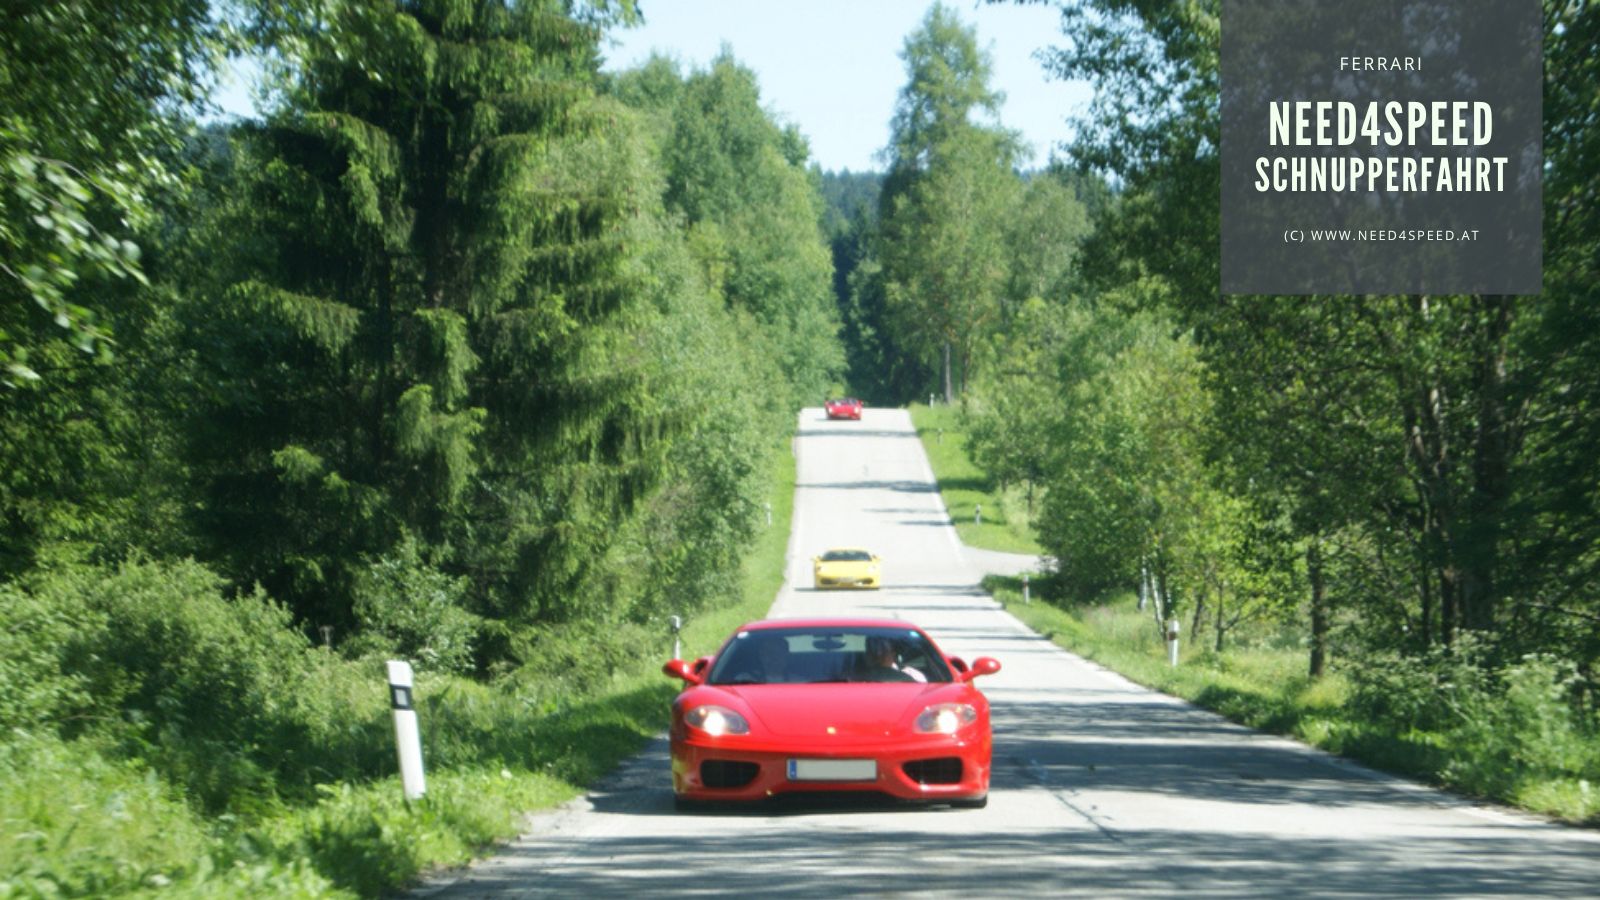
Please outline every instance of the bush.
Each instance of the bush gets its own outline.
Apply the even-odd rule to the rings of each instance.
[[[1524,782],[1586,776],[1600,778],[1600,762],[1595,749],[1600,732],[1592,722],[1584,722],[1570,700],[1577,677],[1573,663],[1542,655],[1532,655],[1499,671],[1472,692],[1459,692],[1447,701],[1457,718],[1450,732],[1452,748],[1461,754],[1445,767],[1445,779],[1477,793],[1516,796]]]
[[[0,847],[0,896],[107,896],[158,890],[165,896],[329,897],[333,886],[303,863],[239,858],[212,836],[210,828],[159,780],[151,777],[136,763],[111,761],[90,741],[62,742],[51,736],[17,736],[0,746]]]
[[[80,606],[67,606],[36,596],[15,584],[0,585],[0,686],[0,736],[15,730],[53,730],[66,722],[78,722],[95,707],[92,691],[79,662],[66,659],[73,636],[104,630],[103,618]]]
[[[219,577],[193,561],[164,564],[134,561],[113,569],[82,565],[66,566],[0,589],[5,624],[0,630],[0,673],[11,690],[0,692],[0,725],[72,738],[97,737],[127,757],[143,759],[184,791],[202,810],[248,812],[274,804],[285,790],[308,794],[315,782],[380,771],[384,695],[381,672],[366,673],[311,648],[283,609],[258,592],[227,599]]]
[[[379,558],[357,576],[354,591],[354,609],[362,631],[346,646],[346,652],[355,656],[400,658],[412,661],[418,669],[462,673],[471,667],[473,648],[479,626],[478,619],[460,606],[467,589],[467,580],[446,575],[422,560],[418,543],[408,536],[393,553]]]
[[[1416,729],[1427,731],[1447,729],[1453,721],[1448,707],[1440,702],[1447,690],[1459,696],[1475,695],[1483,676],[1482,670],[1466,654],[1437,650],[1425,657],[1407,657],[1394,652],[1375,653],[1354,661],[1342,670],[1348,675],[1352,688],[1350,702],[1353,710],[1374,721],[1384,723],[1401,731]]]
[[[610,686],[616,673],[636,668],[639,660],[659,659],[663,663],[670,655],[670,637],[664,627],[651,629],[635,623],[586,621],[527,627],[514,635],[515,653],[523,664],[507,681],[507,686],[519,693],[536,698],[543,712],[553,711],[573,698],[585,696]]]
[[[1573,698],[1579,675],[1571,662],[1534,654],[1499,668],[1487,663],[1485,647],[1471,635],[1463,635],[1452,648],[1440,648],[1419,659],[1387,654],[1351,667],[1352,708],[1400,733],[1431,733],[1449,758],[1439,776],[1446,782],[1480,795],[1516,798],[1526,784],[1568,780],[1578,783],[1600,777],[1600,725],[1585,717]]]
[[[0,854],[0,896],[59,893],[64,895],[109,894],[179,878],[207,853],[204,828],[157,780],[142,778],[135,768],[108,762],[87,747],[64,744],[52,737],[34,736],[0,744],[0,838],[7,851]],[[166,865],[148,863],[152,858],[167,861]]]

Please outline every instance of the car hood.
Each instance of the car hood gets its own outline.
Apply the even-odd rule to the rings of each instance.
[[[825,573],[847,575],[857,575],[866,574],[877,570],[879,566],[878,562],[866,561],[821,561],[815,564],[814,569],[819,572]]]
[[[825,683],[827,684],[728,686],[719,689],[736,698],[754,717],[766,733],[781,737],[846,737],[877,738],[906,732],[915,716],[930,704],[942,702],[970,701],[971,686],[955,683]]]

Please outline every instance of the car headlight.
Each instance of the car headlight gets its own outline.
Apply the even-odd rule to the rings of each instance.
[[[724,707],[712,705],[702,705],[694,708],[684,715],[685,723],[714,737],[727,734],[740,735],[749,733],[749,725],[746,719],[738,713]]]
[[[916,719],[914,727],[917,732],[928,733],[953,734],[961,728],[974,723],[978,716],[976,708],[969,704],[945,703],[927,707]]]

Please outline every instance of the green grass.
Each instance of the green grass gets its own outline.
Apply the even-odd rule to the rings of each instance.
[[[1398,727],[1362,713],[1354,700],[1351,682],[1339,672],[1314,681],[1307,674],[1303,649],[1243,644],[1222,654],[1181,641],[1179,665],[1174,668],[1147,612],[1137,611],[1135,598],[1126,594],[1107,603],[1064,609],[1039,599],[1024,604],[1019,579],[991,575],[984,585],[1017,618],[1061,647],[1096,662],[1140,684],[1188,700],[1246,726],[1291,737],[1370,766],[1578,824],[1600,824],[1600,783],[1591,779],[1600,754],[1590,734],[1590,778],[1513,764],[1498,777],[1481,777],[1492,760],[1508,754],[1514,759],[1518,735],[1501,733],[1487,746],[1471,746],[1453,734]]]
[[[1171,668],[1166,647],[1147,612],[1138,611],[1135,599],[1128,594],[1106,604],[1066,610],[1040,600],[1024,605],[1019,579],[992,576],[985,581],[990,592],[1029,627],[1075,653],[1099,663],[1143,685],[1190,700],[1255,728],[1299,736],[1298,725],[1304,719],[1325,715],[1340,708],[1348,694],[1342,680],[1336,676],[1314,682],[1306,675],[1304,654],[1301,650],[1246,646],[1220,654],[1181,640],[1179,666]]]
[[[1189,640],[1181,641],[1178,667],[1169,664],[1166,647],[1148,612],[1140,612],[1131,593],[1106,602],[1063,609],[1039,598],[1051,589],[1048,580],[1034,585],[1035,603],[1024,604],[1019,579],[990,576],[984,587],[1029,627],[1063,647],[1150,688],[1185,699],[1250,727],[1287,736],[1381,769],[1575,823],[1600,824],[1600,721],[1582,722],[1547,680],[1531,679],[1519,700],[1491,694],[1479,698],[1478,720],[1444,725],[1431,732],[1414,726],[1406,717],[1381,717],[1364,710],[1355,684],[1339,671],[1314,680],[1308,676],[1305,649],[1274,634],[1253,641],[1247,631],[1236,636],[1230,649],[1219,653]],[[957,408],[913,406],[910,413],[961,539],[970,546],[1038,554],[1024,503],[1015,491],[1001,492],[967,454],[962,416]],[[1438,703],[1424,679],[1421,686],[1428,703]],[[973,524],[973,509],[982,504],[983,524]]]
[[[616,674],[608,690],[546,718],[529,738],[528,770],[452,773],[438,790],[430,779],[429,801],[413,810],[398,802],[398,781],[355,789],[346,787],[310,813],[296,813],[288,832],[321,836],[320,844],[307,850],[320,869],[338,874],[337,881],[367,896],[406,884],[425,870],[464,863],[497,842],[516,836],[522,813],[549,808],[569,800],[666,729],[668,704],[682,685],[661,673],[661,666],[670,656],[670,645],[664,635],[661,653]],[[741,601],[731,607],[705,611],[686,621],[681,635],[685,659],[713,652],[737,625],[765,615],[782,584],[796,479],[793,454],[779,453],[771,486],[772,524],[762,531],[743,564]],[[491,695],[490,702],[510,705],[516,699]]]
[[[317,783],[307,797],[264,791],[244,810],[211,816],[145,759],[98,739],[70,740],[17,730],[0,741],[0,897],[159,895],[181,897],[333,897],[381,895],[414,882],[421,873],[466,862],[518,833],[524,813],[555,806],[576,796],[666,728],[669,701],[681,685],[659,671],[672,646],[663,628],[659,654],[636,657],[613,673],[609,683],[554,702],[537,686],[511,680],[495,686],[428,671],[417,674],[417,702],[427,768],[428,794],[417,802],[404,801],[397,775]],[[684,656],[710,653],[739,623],[765,615],[782,583],[796,473],[792,454],[779,453],[770,482],[773,523],[761,532],[743,564],[741,600],[726,608],[704,611],[684,624]],[[314,673],[307,702],[335,705],[338,734],[300,737],[331,754],[329,740],[375,751],[389,746],[387,699],[379,681],[352,676],[349,664],[329,656],[325,672]],[[384,750],[377,772],[393,766],[392,750]]]
[[[1107,602],[1064,609],[1042,601],[1023,604],[1020,580],[993,576],[984,585],[1023,622],[1061,646],[1151,688],[1183,698],[1246,726],[1287,736],[1382,769],[1575,823],[1600,824],[1600,721],[1583,721],[1545,679],[1532,678],[1518,699],[1491,693],[1480,696],[1476,719],[1447,722],[1431,731],[1415,727],[1408,717],[1379,716],[1364,708],[1355,683],[1338,671],[1313,681],[1308,675],[1305,649],[1274,634],[1253,641],[1247,630],[1236,636],[1230,649],[1219,653],[1188,640],[1181,641],[1179,666],[1170,666],[1166,646],[1148,612],[1140,612],[1131,593]],[[1024,504],[1017,491],[999,491],[968,456],[962,417],[956,408],[913,406],[910,411],[961,539],[972,547],[1038,554]],[[1420,684],[1427,703],[1438,704],[1424,672]],[[1048,580],[1035,586],[1035,597],[1051,590]],[[981,504],[983,524],[973,523],[973,512]]]
[[[910,413],[940,488],[941,496],[963,543],[976,548],[1035,555],[1045,552],[1033,537],[1024,490],[1015,487],[1000,491],[985,473],[974,465],[967,452],[965,426],[959,409],[948,406],[929,407],[913,403]]]

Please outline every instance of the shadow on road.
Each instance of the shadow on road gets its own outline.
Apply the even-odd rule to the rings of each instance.
[[[845,424],[834,428],[801,428],[796,432],[797,436],[823,439],[828,438],[879,438],[914,439],[918,436],[913,432],[858,429]]]
[[[1561,848],[1514,835],[1479,837],[1444,835],[1393,842],[1275,834],[1208,834],[1200,831],[1156,828],[1110,834],[1094,827],[989,828],[990,818],[1001,813],[993,805],[985,812],[907,813],[904,827],[871,827],[848,817],[810,823],[800,818],[785,819],[782,827],[764,827],[749,816],[685,816],[681,832],[644,836],[591,836],[577,855],[558,841],[533,841],[517,846],[494,870],[479,871],[450,896],[738,896],[809,897],[859,894],[1008,896],[1361,897],[1386,896],[1593,896],[1584,847]]]
[[[991,806],[979,811],[902,804],[881,796],[809,796],[682,814],[672,804],[666,739],[660,738],[593,789],[581,814],[650,824],[629,829],[592,825],[577,836],[566,832],[557,813],[495,858],[428,894],[439,897],[758,895],[788,897],[867,893],[1002,896],[1368,897],[1375,896],[1594,896],[1595,841],[1553,840],[1548,829],[1459,818],[1454,825],[1376,833],[1370,824],[1342,831],[1337,823],[1373,807],[1391,810],[1391,822],[1459,803],[1448,795],[1403,790],[1324,760],[1301,747],[1263,737],[1158,695],[1131,688],[1087,688],[1070,702],[1031,698],[1032,687],[1005,686],[990,691],[996,732]],[[1263,830],[1257,822],[1299,822],[1304,831]],[[1097,804],[1112,794],[1123,798],[1115,819]],[[1253,818],[1249,809],[1284,808],[1287,814]],[[1042,802],[1065,813],[1041,818],[1034,812]],[[1023,646],[1044,639],[994,634]]]
[[[860,480],[841,482],[814,482],[797,484],[797,489],[808,490],[889,490],[910,493],[935,493],[938,487],[930,482],[906,480],[891,481],[877,480]]]

